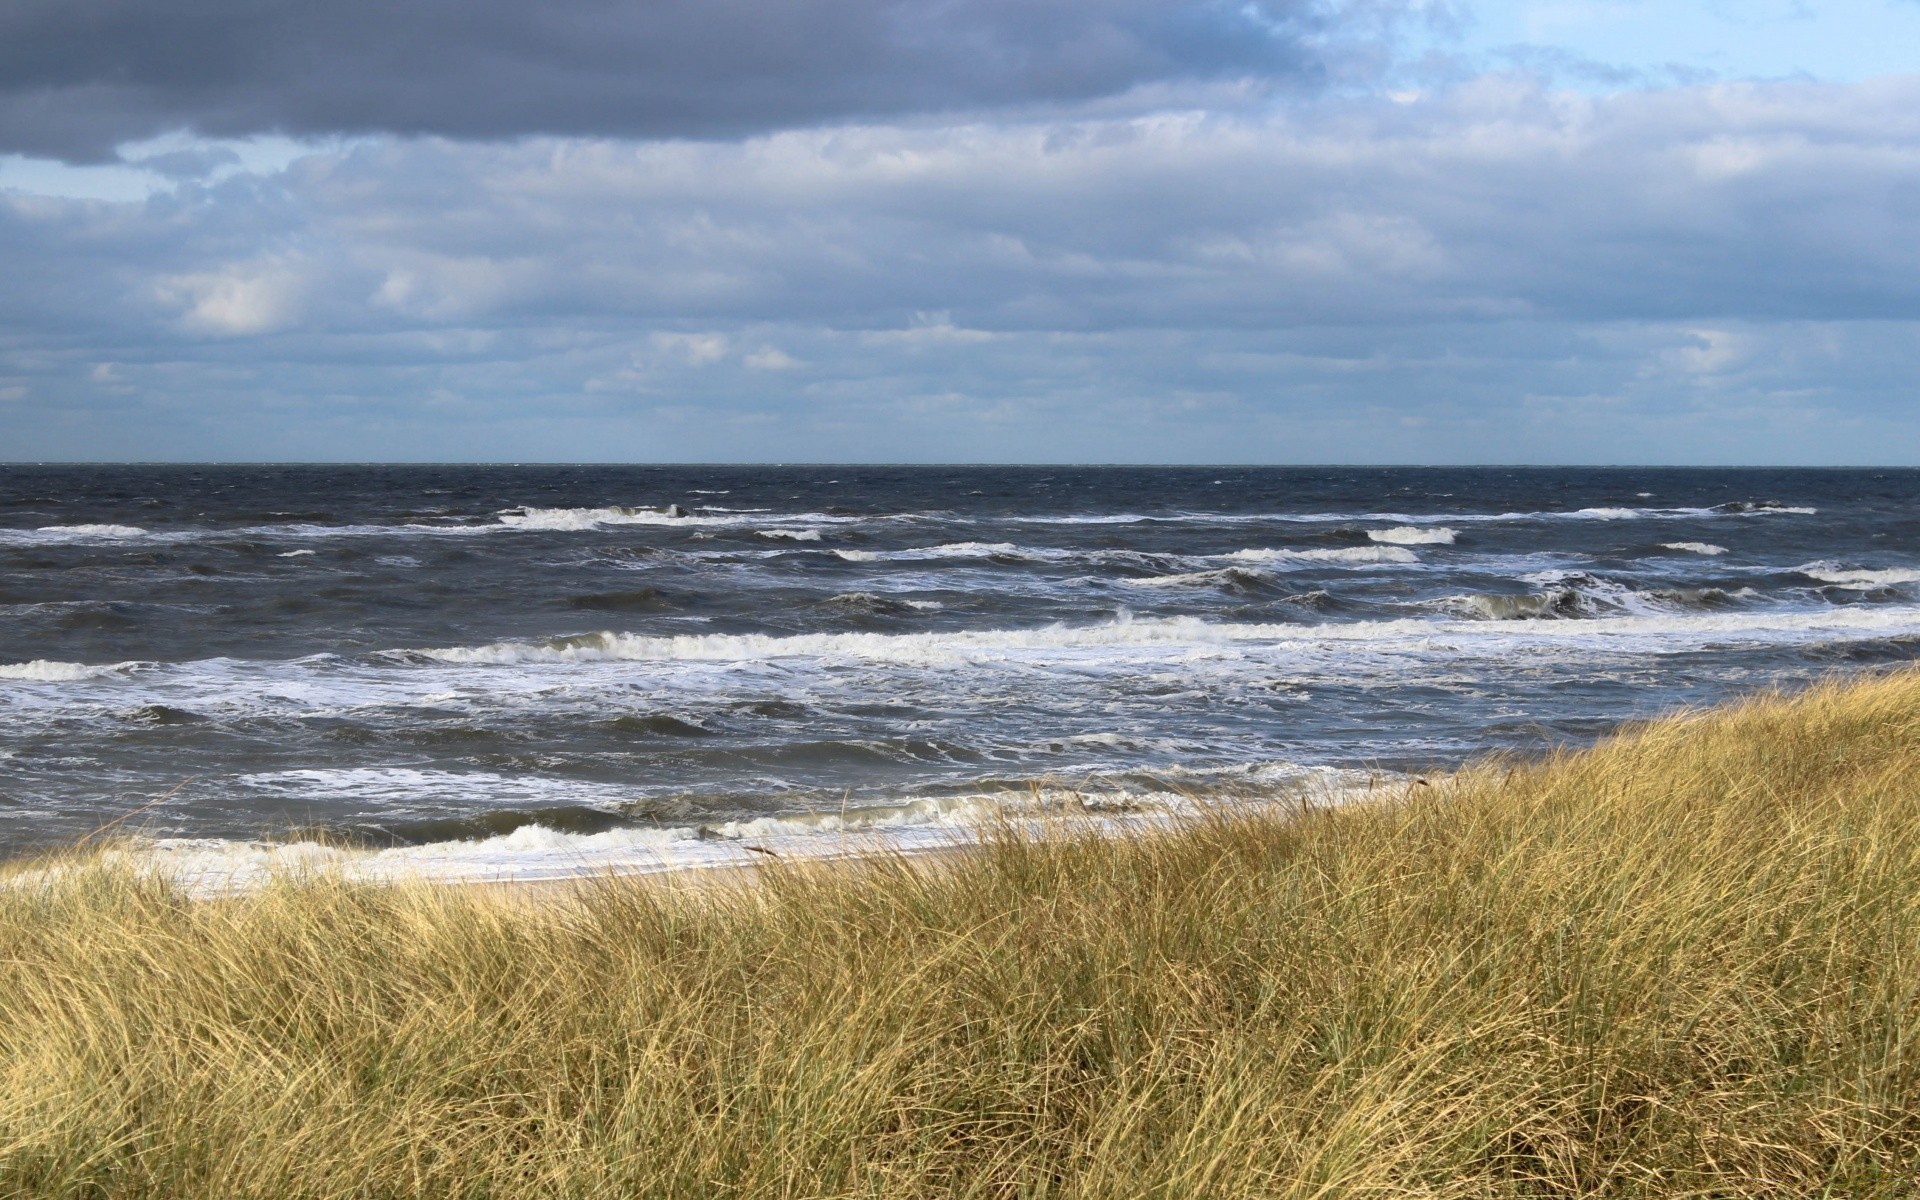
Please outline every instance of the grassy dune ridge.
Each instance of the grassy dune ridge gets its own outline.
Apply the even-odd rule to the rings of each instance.
[[[1012,838],[932,872],[889,861],[861,870],[769,871],[759,885],[677,891],[644,881],[607,881],[557,903],[506,890],[290,882],[243,898],[197,903],[120,870],[76,870],[51,887],[0,891],[0,1195],[101,1196],[1236,1196],[1911,1195],[1920,1169],[1920,671],[1664,721],[1536,766],[1486,765],[1373,803],[1285,819],[1228,814],[1178,833],[1125,840]]]

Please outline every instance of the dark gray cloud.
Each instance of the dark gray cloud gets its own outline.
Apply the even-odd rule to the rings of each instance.
[[[118,143],[180,128],[223,137],[275,132],[299,135],[382,132],[482,139],[544,134],[656,138],[731,136],[838,120],[1095,99],[1153,83],[1238,77],[1313,79],[1323,71],[1326,48],[1345,35],[1375,36],[1396,6],[1379,0],[717,0],[11,0],[0,7],[0,150],[79,160],[105,158]]]

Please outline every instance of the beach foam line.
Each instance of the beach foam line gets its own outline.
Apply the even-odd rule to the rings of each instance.
[[[104,852],[107,861],[162,876],[196,896],[216,896],[256,889],[278,878],[330,876],[358,882],[514,883],[756,867],[772,861],[807,863],[948,851],[972,845],[1002,829],[1039,837],[1062,832],[1115,835],[1169,828],[1223,807],[1272,808],[1345,803],[1388,777],[1380,773],[1289,763],[1257,763],[1166,774],[1215,777],[1230,787],[1249,788],[1199,800],[1179,791],[1092,791],[1057,786],[906,799],[837,811],[782,814],[697,825],[618,828],[595,833],[569,833],[530,823],[496,837],[370,850],[301,842],[166,838],[136,840]],[[46,871],[13,876],[15,887],[45,878]]]

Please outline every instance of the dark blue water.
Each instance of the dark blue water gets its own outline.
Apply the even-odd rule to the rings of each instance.
[[[1490,750],[1590,739],[1625,719],[1847,668],[1908,660],[1920,644],[1920,473],[1887,471],[865,467],[14,467],[0,468],[0,848],[11,851],[70,839],[179,787],[137,822],[151,836],[246,839],[312,829],[381,846],[487,837],[528,826],[579,836],[632,828],[698,836],[758,817],[1023,793],[1037,780],[1123,793],[1281,782],[1308,766],[1423,768]]]

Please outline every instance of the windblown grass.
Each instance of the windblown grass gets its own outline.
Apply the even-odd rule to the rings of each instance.
[[[0,896],[0,1194],[93,1196],[1249,1196],[1904,1195],[1920,1184],[1920,673],[1909,673],[1655,724],[1591,750],[1525,768],[1484,767],[1396,798],[1293,820],[1228,815],[1176,834],[1127,840],[1005,841],[938,870],[774,871],[758,886],[678,892],[643,882],[606,882],[565,903],[482,889],[287,884],[238,899],[198,903],[121,871],[90,870]]]

